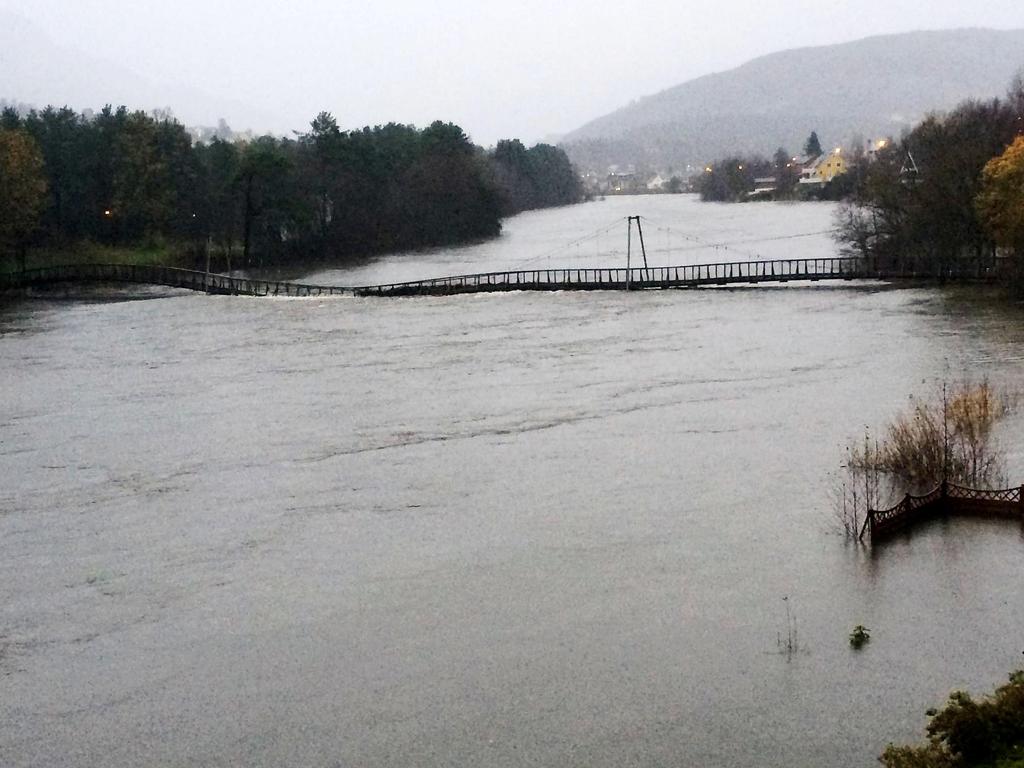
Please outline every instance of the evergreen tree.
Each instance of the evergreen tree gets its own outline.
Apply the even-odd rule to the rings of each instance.
[[[235,245],[240,243],[245,265],[308,257],[347,259],[381,252],[463,242],[498,234],[503,216],[525,209],[576,202],[582,197],[580,181],[562,150],[543,144],[527,150],[519,141],[502,142],[492,155],[475,146],[459,126],[439,121],[422,130],[395,124],[344,132],[330,113],[319,113],[307,133],[293,140],[265,136],[246,142],[233,142],[207,132],[208,142],[197,140],[166,110],[149,114],[106,106],[97,114],[50,108],[21,116],[11,107],[0,112],[0,130],[26,132],[42,163],[43,203],[32,208],[39,223],[39,242],[66,246],[82,239],[129,246],[159,240],[197,256],[209,255],[211,243],[230,272]]]
[[[812,131],[804,145],[804,155],[811,157],[816,157],[822,154],[822,147],[816,131]]]

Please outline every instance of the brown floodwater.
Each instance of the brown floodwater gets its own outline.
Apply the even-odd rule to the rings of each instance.
[[[870,766],[887,742],[921,738],[927,710],[957,686],[986,692],[1024,662],[1024,527],[1013,522],[957,520],[935,523],[872,551],[837,534],[829,498],[845,443],[882,424],[917,395],[969,374],[1014,389],[1024,374],[1024,313],[966,290],[823,284],[725,290],[484,295],[417,299],[251,299],[149,291],[7,301],[0,317],[0,766],[809,766]],[[652,264],[737,258],[722,242],[765,256],[831,256],[829,205],[702,206],[688,197],[611,200],[517,217],[500,240],[468,248],[387,258],[355,270],[321,273],[317,280],[350,284],[535,263],[535,256],[632,213],[648,213]],[[621,259],[625,223],[564,256],[568,264]],[[1024,482],[1020,413],[998,430],[1011,481]],[[856,623],[872,628],[872,641],[858,653],[846,639]],[[795,652],[782,650],[788,639],[787,610],[797,625]]]

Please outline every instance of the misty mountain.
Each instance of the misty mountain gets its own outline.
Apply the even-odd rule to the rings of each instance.
[[[178,84],[154,82],[125,67],[84,51],[58,45],[41,30],[22,16],[0,10],[0,99],[10,102],[30,104],[40,108],[50,105],[71,107],[77,110],[98,109],[107,104],[149,111],[168,108],[186,125],[216,125],[221,117],[236,129],[272,130],[285,131],[287,125],[280,117],[236,100],[218,97],[199,89]]]
[[[853,137],[897,137],[929,112],[947,110],[966,98],[989,98],[1005,94],[1015,73],[1024,67],[1024,30],[963,29],[878,36],[838,45],[790,50],[760,57],[730,71],[708,75],[633,102],[564,136],[562,145],[580,168],[604,172],[609,164],[635,164],[656,169],[672,167],[682,173],[688,164],[696,167],[733,152],[771,154],[779,145],[798,152],[811,130],[816,130],[826,146],[843,144]]]

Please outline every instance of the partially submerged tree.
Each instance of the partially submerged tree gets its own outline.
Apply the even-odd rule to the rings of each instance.
[[[875,509],[908,492],[921,493],[930,491],[944,481],[976,488],[989,488],[1004,481],[1002,456],[994,439],[994,426],[1010,409],[1010,396],[998,394],[986,380],[979,384],[964,383],[950,390],[944,386],[941,394],[931,399],[912,398],[910,408],[889,422],[882,439],[873,439],[866,434],[863,442],[850,446],[835,489],[834,510],[843,531],[848,536],[857,536],[869,509]]]

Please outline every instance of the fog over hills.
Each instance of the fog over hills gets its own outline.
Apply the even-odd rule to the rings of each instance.
[[[42,108],[48,105],[69,106],[77,110],[98,109],[107,104],[127,106],[132,109],[152,110],[169,108],[184,123],[190,125],[215,125],[222,117],[237,130],[286,131],[286,123],[277,116],[234,99],[220,97],[196,88],[173,83],[156,83],[125,67],[105,60],[102,56],[58,45],[37,27],[20,15],[0,10],[0,99]]]
[[[789,50],[757,58],[733,70],[705,76],[641,99],[563,136],[563,144],[581,169],[604,171],[608,165],[633,163],[660,170],[671,167],[681,172],[732,152],[771,154],[779,145],[798,152],[811,130],[816,130],[825,145],[839,145],[858,135],[866,138],[896,136],[930,112],[947,110],[966,98],[987,98],[1004,95],[1015,73],[1024,67],[1024,30],[961,29],[880,36],[837,45]]]

